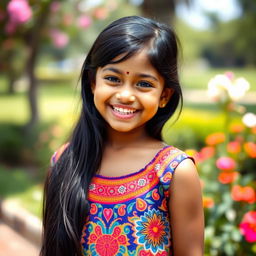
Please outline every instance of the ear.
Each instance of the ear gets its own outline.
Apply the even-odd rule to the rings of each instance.
[[[159,105],[160,108],[164,108],[169,101],[174,92],[174,89],[172,88],[164,88],[160,98]]]

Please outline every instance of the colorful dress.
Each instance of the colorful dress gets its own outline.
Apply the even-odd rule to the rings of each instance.
[[[99,175],[95,175],[90,185],[88,197],[90,205],[90,212],[82,234],[82,245],[84,255],[93,256],[151,256],[155,255],[160,256],[167,256],[171,255],[171,241],[170,218],[168,208],[169,188],[173,173],[179,163],[188,157],[185,153],[171,146],[167,146],[160,150],[151,162],[138,172],[119,177],[107,177]]]
[[[95,175],[89,187],[88,199],[90,206],[90,213],[85,223],[81,240],[83,255],[88,256],[167,256],[172,255],[172,243],[170,225],[170,219],[168,207],[169,195],[169,189],[173,173],[178,165],[184,160],[188,158],[186,154],[178,149],[171,146],[166,146],[158,152],[151,162],[142,169],[137,172],[128,175],[117,177],[107,177],[99,175]]]

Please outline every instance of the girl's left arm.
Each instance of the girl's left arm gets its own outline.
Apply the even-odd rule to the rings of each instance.
[[[200,182],[197,170],[194,164],[189,158],[180,163],[178,167],[177,167],[173,176],[170,188],[170,198],[169,207],[171,219],[171,223],[173,252],[175,256],[202,256],[204,253],[204,216],[202,202],[202,195]]]

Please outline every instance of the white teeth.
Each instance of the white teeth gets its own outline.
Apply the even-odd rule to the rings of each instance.
[[[114,111],[116,111],[122,114],[131,114],[137,111],[135,110],[128,109],[117,107],[115,107],[113,106]]]

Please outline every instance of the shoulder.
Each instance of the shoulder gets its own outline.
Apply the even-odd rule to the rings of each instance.
[[[172,174],[176,173],[181,168],[189,168],[188,165],[194,165],[194,159],[186,154],[185,152],[175,147],[171,146],[166,146],[159,152],[161,168],[162,170],[161,175],[164,175],[168,172]]]
[[[62,145],[62,146],[57,149],[51,157],[50,162],[52,168],[57,162],[63,153],[68,147],[69,146],[69,142]]]
[[[199,175],[196,167],[194,163],[189,159],[184,159],[186,160],[182,161],[176,169],[175,175],[172,178],[172,184],[169,189],[171,197],[175,205],[176,204],[186,204],[187,206],[199,203],[201,203],[201,199],[199,199],[201,197],[201,185]],[[196,197],[199,201],[195,200]],[[190,208],[193,209],[193,207]]]

